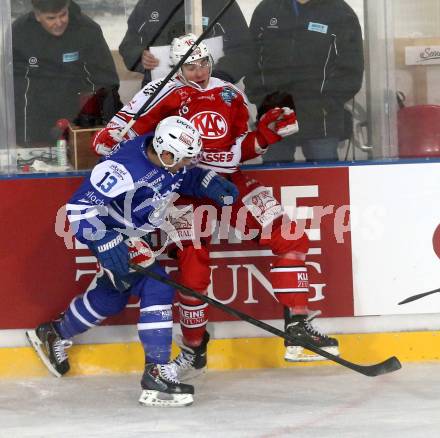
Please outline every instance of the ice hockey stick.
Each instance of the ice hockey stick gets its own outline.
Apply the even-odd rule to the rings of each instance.
[[[371,365],[359,365],[332,354],[308,342],[290,335],[270,325],[263,322],[207,296],[201,294],[194,290],[182,285],[147,268],[143,268],[137,265],[131,265],[137,272],[161,282],[181,291],[183,293],[197,298],[204,302],[212,305],[237,318],[247,322],[273,334],[292,342],[343,366],[366,376],[373,377],[395,371],[401,368],[401,364],[395,356],[389,358],[382,362]]]

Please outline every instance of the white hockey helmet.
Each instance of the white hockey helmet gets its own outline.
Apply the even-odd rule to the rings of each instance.
[[[178,163],[184,158],[189,158],[196,159],[201,151],[202,145],[201,136],[195,127],[187,120],[178,116],[171,116],[164,119],[157,125],[153,141],[153,147],[157,154],[161,163],[165,167],[171,167]],[[161,155],[165,151],[172,153],[174,157],[174,163],[166,165],[162,160]]]
[[[170,58],[172,65],[177,65],[184,56],[188,51],[194,44],[197,39],[197,35],[189,33],[182,36],[174,38],[172,41],[170,49]],[[190,63],[194,61],[208,57],[210,57],[210,53],[205,43],[201,42],[198,46],[196,46],[190,55],[184,63]]]

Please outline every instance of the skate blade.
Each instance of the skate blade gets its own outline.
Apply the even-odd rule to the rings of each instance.
[[[170,394],[153,390],[143,390],[139,399],[139,403],[144,406],[167,407],[182,407],[191,405],[193,402],[193,394]]]
[[[322,356],[309,352],[302,347],[296,346],[292,346],[286,348],[284,359],[287,362],[305,362],[324,361],[329,360]],[[339,348],[336,346],[332,347],[326,347],[322,348],[327,352],[336,356],[339,356]]]
[[[58,378],[63,377],[54,367],[45,353],[43,349],[43,344],[36,334],[36,330],[30,330],[25,332],[27,338],[30,344],[36,352],[40,358],[43,363],[49,371],[53,375]]]

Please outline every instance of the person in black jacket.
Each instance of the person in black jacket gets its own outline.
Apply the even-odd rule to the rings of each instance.
[[[144,74],[143,85],[151,81],[151,70],[158,66],[160,60],[154,57],[147,48],[151,46],[160,46],[169,45],[173,39],[185,33],[185,18],[183,2],[179,0],[139,0],[128,19],[128,29],[119,47],[119,51],[127,68]],[[249,60],[249,29],[238,4],[233,4],[214,27],[208,38],[219,36],[223,38],[224,57],[220,58],[214,67],[213,76],[234,83],[238,82],[244,75],[247,69]],[[225,2],[217,0],[203,0],[202,4],[203,20],[203,28],[207,27],[224,6]],[[169,59],[165,59],[161,62],[169,63]],[[166,21],[169,22],[160,30]]]
[[[361,87],[364,67],[362,34],[357,15],[344,0],[263,0],[254,11],[250,26],[251,36],[255,44],[253,67],[247,74],[245,80],[246,92],[250,100],[258,106],[264,102],[266,97],[277,91],[291,94],[295,103],[299,127],[296,143],[302,145],[303,152],[307,161],[338,160],[337,147],[340,140],[347,138],[346,132],[350,130],[344,110],[344,104],[355,96]],[[289,145],[285,144],[273,147],[264,158],[264,162],[275,161],[293,160],[295,147],[289,137]]]
[[[96,123],[106,123],[121,106],[118,93],[119,81],[111,53],[98,24],[82,13],[79,6],[69,0],[32,0],[33,11],[16,18],[12,27],[15,105],[17,144],[27,146],[46,145],[54,142],[54,129],[59,119],[67,119],[88,127]]]

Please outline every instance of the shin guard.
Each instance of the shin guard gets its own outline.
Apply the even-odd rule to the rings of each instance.
[[[307,303],[309,291],[309,285],[307,269],[303,260],[299,260],[295,255],[286,254],[277,258],[274,262],[270,272],[270,277],[275,295],[278,301],[291,309],[296,313],[302,314],[307,313]]]
[[[192,246],[186,246],[181,250],[179,250],[177,254],[179,269],[179,282],[186,286],[199,292],[205,295],[210,282],[210,278],[209,253],[206,247],[196,248]],[[180,308],[179,313],[180,317],[180,321],[184,344],[191,347],[197,347],[202,343],[208,320],[208,305],[204,303],[196,298],[179,293]]]
[[[179,315],[184,344],[190,347],[196,347],[201,344],[205,333],[208,320],[208,304],[196,299],[180,294]]]
[[[141,309],[139,322],[137,326],[140,339],[145,352],[146,363],[165,364],[169,362],[171,353],[172,333],[173,322],[172,315],[172,307],[170,303],[163,305],[153,305]]]

